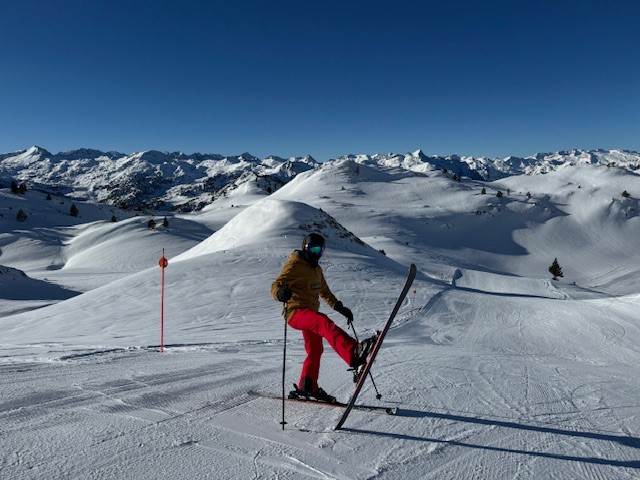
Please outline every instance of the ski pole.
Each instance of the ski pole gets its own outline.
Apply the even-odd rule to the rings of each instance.
[[[382,396],[379,392],[378,390],[372,374],[370,370],[369,372],[369,376],[373,385],[374,389],[376,392],[376,399],[380,400]],[[352,328],[356,342],[360,343],[359,342],[358,336],[356,332],[354,325],[353,327],[353,322],[348,322],[349,326]]]
[[[286,358],[287,334],[288,327],[287,318],[287,302],[284,305],[284,321],[285,325],[284,330],[284,337],[283,356],[282,379],[282,421],[280,422],[282,426],[282,430],[284,430],[287,423],[285,420],[285,380]]]

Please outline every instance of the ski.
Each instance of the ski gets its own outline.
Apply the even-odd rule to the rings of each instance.
[[[286,398],[286,401],[291,402],[295,402],[306,403],[320,406],[338,408],[346,408],[348,404],[336,401],[332,403],[320,401],[309,398],[299,397],[301,398]],[[397,407],[391,407],[367,405],[353,405],[352,408],[359,410],[377,413],[384,413],[390,415],[396,415],[398,411]],[[251,390],[247,393],[252,396],[257,396],[277,400],[281,400],[282,396],[275,393]]]
[[[349,401],[345,406],[345,410],[335,429],[338,430],[342,427],[350,412],[355,407],[355,403],[359,394],[370,371],[373,363],[384,339],[408,292],[415,278],[417,270],[415,264],[411,264],[406,282],[386,323],[379,335],[367,362],[359,373],[359,376],[354,390]]]

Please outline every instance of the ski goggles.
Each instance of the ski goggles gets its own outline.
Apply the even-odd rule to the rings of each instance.
[[[325,248],[321,245],[307,245],[307,251],[312,254],[316,256],[321,256]]]

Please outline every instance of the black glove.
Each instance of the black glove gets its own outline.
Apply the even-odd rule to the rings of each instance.
[[[339,302],[335,305],[334,310],[336,311],[345,317],[346,317],[348,326],[349,324],[350,326],[354,319],[352,311],[348,308],[343,306],[342,302]]]
[[[276,297],[280,302],[287,302],[291,299],[292,295],[292,291],[289,287],[285,285],[286,286],[282,286],[277,290]]]

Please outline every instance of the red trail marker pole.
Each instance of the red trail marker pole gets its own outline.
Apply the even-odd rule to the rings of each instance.
[[[162,354],[164,351],[164,296],[165,274],[165,269],[168,265],[168,261],[164,255],[164,247],[162,251],[162,256],[159,261],[159,265],[161,269],[162,273],[161,288],[161,321],[160,344],[160,350]]]

